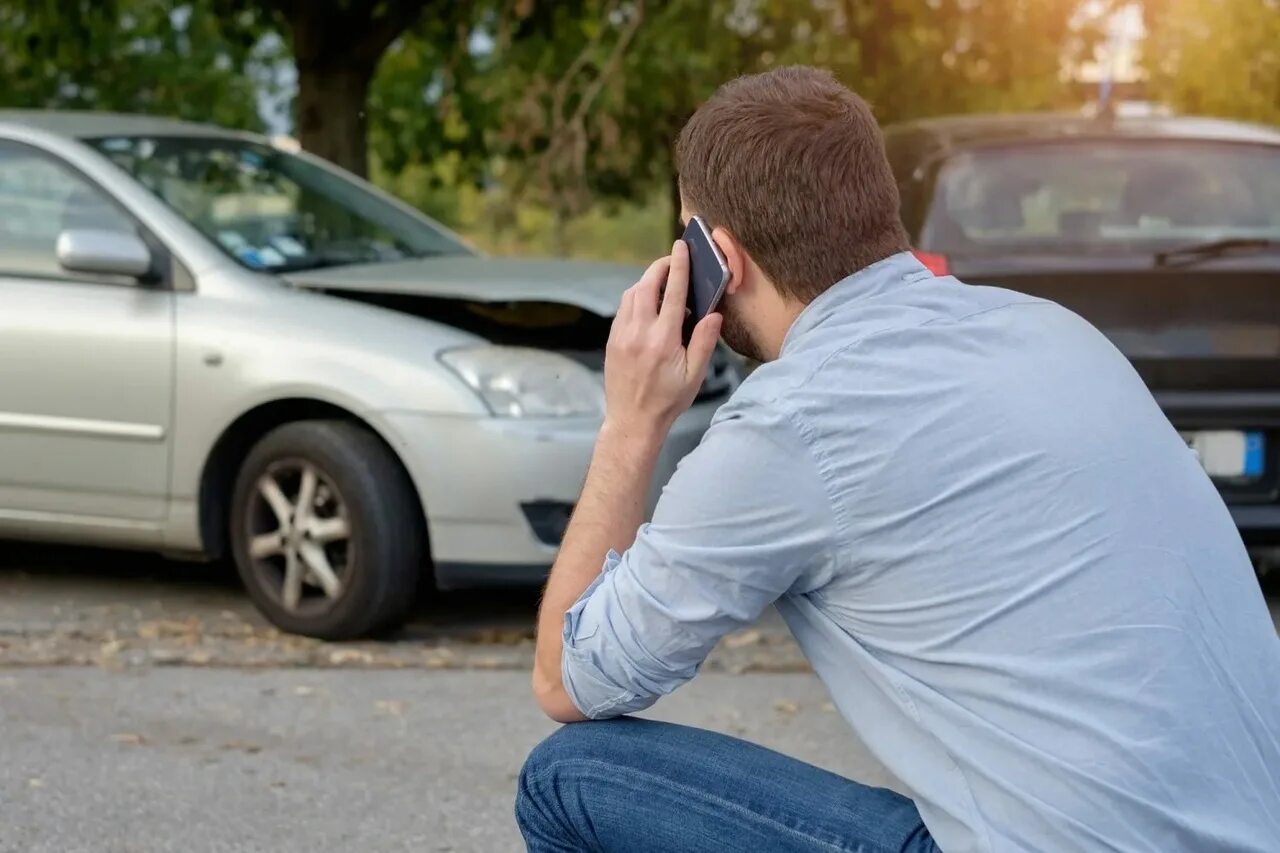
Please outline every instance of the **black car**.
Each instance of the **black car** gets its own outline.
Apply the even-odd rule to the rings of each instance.
[[[949,273],[970,284],[993,284],[1051,299],[1079,313],[1103,331],[1129,357],[1172,422],[1195,449],[1223,495],[1243,535],[1264,568],[1280,566],[1280,130],[1220,120],[1176,117],[1124,118],[1037,114],[941,118],[899,125],[886,129],[886,146],[900,188],[903,218],[920,259],[938,274]]]

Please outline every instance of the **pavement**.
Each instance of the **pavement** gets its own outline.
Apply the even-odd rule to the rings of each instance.
[[[427,599],[405,631],[385,641],[333,644],[279,634],[254,612],[226,567],[174,562],[150,555],[0,542],[0,852],[288,851],[347,850],[505,851],[522,849],[510,814],[514,781],[524,754],[554,727],[534,708],[528,693],[535,591],[456,592]],[[724,640],[693,682],[647,714],[747,738],[870,784],[896,785],[849,732],[774,613]],[[1269,600],[1280,631],[1280,596]]]
[[[515,781],[523,756],[555,727],[531,704],[526,673],[511,671],[329,670],[142,668],[118,673],[96,669],[38,667],[0,673],[0,720],[5,744],[0,779],[0,849],[17,853],[151,853],[155,851],[514,851],[522,848],[511,814]],[[709,672],[669,698],[653,716],[735,734],[864,781],[886,783],[886,773],[855,743],[814,676],[800,673],[741,676]]]
[[[177,562],[147,554],[0,542],[0,852],[282,851],[348,850],[505,851],[522,849],[511,814],[515,779],[524,755],[555,726],[535,708],[528,691],[537,590],[494,590],[446,594],[425,600],[407,628],[380,642],[326,643],[279,633],[254,611],[226,566]],[[855,743],[775,613],[725,640],[697,680],[648,714],[744,737],[866,781],[887,782],[883,769]],[[849,745],[836,755],[828,747],[833,741]]]

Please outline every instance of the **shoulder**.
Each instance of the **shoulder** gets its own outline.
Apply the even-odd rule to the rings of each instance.
[[[786,430],[795,410],[795,390],[802,386],[811,371],[794,359],[784,358],[759,365],[746,377],[732,395],[717,411],[712,421],[712,427],[724,430]]]
[[[756,379],[757,369],[717,411],[712,420],[704,443],[743,440],[755,440],[777,445],[787,445],[792,433],[791,419],[788,409],[788,401],[784,389]]]
[[[881,411],[892,402],[885,399],[885,391],[905,389],[972,370],[972,352],[1000,355],[1011,348],[1021,349],[1058,334],[1058,326],[1086,325],[1064,308],[1040,298],[1000,288],[968,285],[948,277],[915,283],[895,293],[830,310],[822,322],[806,330],[777,360],[758,366],[714,416],[713,425],[735,423],[743,427],[770,427],[808,437],[807,425],[828,420],[837,413],[846,427],[853,427],[862,415]]]

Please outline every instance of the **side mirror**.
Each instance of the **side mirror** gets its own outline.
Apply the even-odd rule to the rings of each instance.
[[[68,271],[94,274],[128,276],[140,279],[152,272],[153,261],[151,251],[138,235],[124,231],[84,228],[75,228],[62,231],[56,242],[56,256],[61,266]]]

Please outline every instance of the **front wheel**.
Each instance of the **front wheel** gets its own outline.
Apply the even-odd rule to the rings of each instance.
[[[241,467],[232,497],[230,537],[238,571],[254,603],[281,630],[329,640],[349,639],[393,629],[408,617],[424,567],[424,522],[409,479],[390,449],[368,430],[346,421],[303,421],[285,424],[266,435],[253,447]]]

